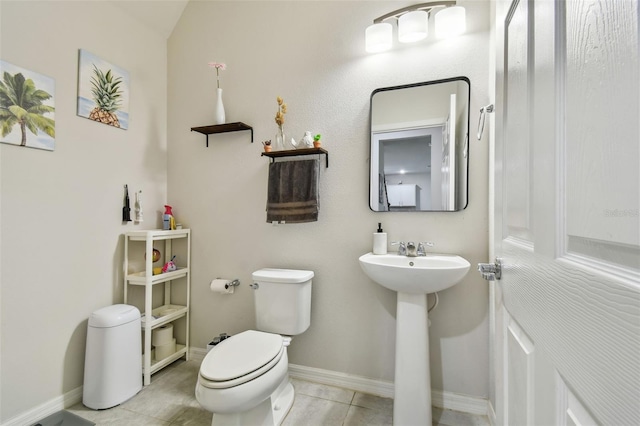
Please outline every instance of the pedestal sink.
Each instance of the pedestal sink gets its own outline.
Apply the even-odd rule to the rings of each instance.
[[[376,255],[368,253],[359,258],[359,262],[366,275],[378,284],[397,292],[396,347],[393,424],[401,426],[408,425],[431,425],[432,421],[427,306],[427,294],[443,290],[457,284],[468,272],[471,264],[465,259],[456,255],[430,255],[418,257],[400,256],[396,254]]]

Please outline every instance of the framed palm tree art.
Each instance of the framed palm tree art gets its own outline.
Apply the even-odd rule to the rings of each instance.
[[[4,61],[0,59],[0,142],[8,144],[53,151],[55,147],[55,104],[54,100],[55,88],[55,79]]]
[[[129,86],[130,82],[129,73],[121,68],[114,65],[85,50],[79,49],[78,94],[77,115],[98,122],[122,129],[127,129],[129,122]]]

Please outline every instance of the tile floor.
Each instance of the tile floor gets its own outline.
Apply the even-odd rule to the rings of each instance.
[[[107,410],[94,411],[78,403],[67,410],[99,425],[138,426],[210,426],[212,414],[201,408],[195,398],[194,391],[200,363],[196,361],[179,361],[153,375],[151,385],[147,386],[133,398],[118,406]],[[292,379],[296,394],[294,405],[283,422],[283,426],[321,426],[392,425],[393,400],[335,387]],[[490,426],[487,416],[475,416],[463,413],[433,408],[433,425],[462,426]]]

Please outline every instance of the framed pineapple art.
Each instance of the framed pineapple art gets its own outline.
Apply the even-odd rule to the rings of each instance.
[[[79,49],[78,94],[77,115],[98,122],[122,129],[127,129],[129,121],[129,87],[130,81],[128,72],[112,64],[85,50]]]
[[[8,144],[53,151],[55,147],[55,104],[54,100],[55,88],[55,80],[51,78],[27,69],[22,68],[0,59],[0,142]]]

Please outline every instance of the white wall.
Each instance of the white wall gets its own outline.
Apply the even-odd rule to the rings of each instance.
[[[87,318],[96,309],[122,301],[122,233],[131,229],[159,227],[158,215],[166,197],[166,40],[127,16],[108,2],[1,1],[0,58],[55,79],[56,149],[52,152],[0,144],[1,323],[1,423],[82,386]],[[76,116],[78,51],[81,47],[129,71],[131,79],[130,125],[128,130],[117,129]],[[131,199],[135,190],[142,190],[146,221],[141,225],[122,225],[121,218],[124,184],[129,184]]]
[[[222,332],[236,333],[253,327],[251,272],[262,267],[283,267],[315,270],[310,330],[295,338],[289,352],[291,363],[384,380],[393,380],[396,294],[371,282],[359,268],[357,257],[371,250],[372,234],[380,221],[392,240],[434,241],[438,252],[459,253],[473,264],[487,260],[487,143],[470,140],[469,208],[458,213],[372,213],[368,207],[369,97],[375,88],[460,76],[471,78],[471,123],[477,123],[479,107],[488,103],[489,2],[466,1],[469,33],[450,41],[435,41],[399,48],[385,54],[367,55],[364,51],[364,30],[376,17],[405,2],[190,2],[168,43],[168,199],[179,221],[193,229],[191,333],[193,346],[203,348],[212,337]],[[431,340],[432,384],[435,389],[488,398],[488,285],[472,270],[462,283],[441,293],[440,305],[432,314]],[[305,130],[323,134],[323,145],[330,153],[329,169],[321,169],[321,214],[317,223],[275,226],[266,223],[265,207],[268,160],[260,156],[262,140],[275,138],[276,96],[282,96],[289,107],[285,124],[286,135],[301,138]],[[209,61],[227,62],[228,68],[221,77],[228,122],[242,121],[254,127],[254,143],[250,144],[248,132],[211,135],[206,149],[204,135],[189,131],[191,127],[214,124],[215,72],[207,67]],[[212,294],[207,286],[214,277],[240,278],[241,285],[233,296]]]

